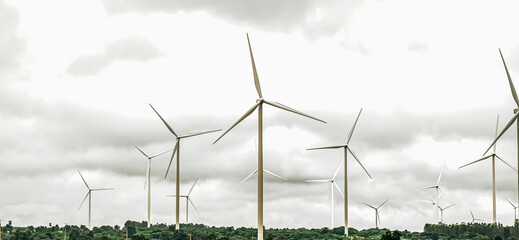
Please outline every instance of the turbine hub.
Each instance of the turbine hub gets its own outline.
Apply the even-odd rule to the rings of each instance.
[[[264,99],[262,98],[258,98],[256,101],[257,103],[259,102],[263,103],[261,102],[264,102]]]

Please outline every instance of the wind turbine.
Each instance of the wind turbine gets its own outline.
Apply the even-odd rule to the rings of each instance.
[[[199,214],[199,212],[192,201],[190,197],[190,195],[193,189],[199,178],[197,178],[190,189],[190,190],[187,195],[183,195],[179,196],[182,197],[186,198],[186,223],[188,223],[188,203],[192,203],[191,204],[198,214]],[[176,195],[167,195],[167,197],[176,197]]]
[[[348,171],[347,164],[347,153],[350,152],[351,154],[356,160],[359,164],[364,170],[370,178],[371,179],[372,179],[371,175],[369,173],[366,169],[362,164],[356,155],[351,149],[349,146],[349,143],[353,134],[355,128],[359,118],[362,111],[362,109],[361,108],[358,115],[352,128],[349,133],[346,144],[344,145],[332,146],[313,148],[306,149],[308,150],[329,149],[345,148],[344,149],[344,206],[345,228],[345,234],[347,237],[348,233],[348,192],[347,169]]]
[[[516,120],[517,122],[517,136],[518,158],[518,167],[519,165],[519,112],[519,98],[516,91],[506,64],[503,56],[500,49],[499,48],[499,52],[505,69],[507,75],[508,81],[514,101],[518,107],[513,110],[514,114],[514,115],[499,134],[488,148],[483,155],[485,155],[499,139],[510,127]],[[519,173],[518,175],[518,189],[519,187]],[[518,191],[518,202],[519,200],[519,189]],[[494,221],[495,223],[495,219],[494,217]]]
[[[147,224],[148,228],[150,227],[151,219],[151,178],[150,180],[151,172],[151,162],[152,158],[157,157],[168,152],[172,151],[171,149],[160,153],[155,154],[150,156],[148,155],[136,145],[128,139],[127,139],[130,143],[146,157],[148,158],[148,164],[146,172],[146,178],[144,188],[146,188],[146,181],[148,184],[148,204],[147,208],[148,212],[147,219]]]
[[[264,99],[262,95],[259,79],[256,68],[248,35],[247,33],[247,38],[251,59],[254,81],[257,92],[259,97],[256,101],[256,104],[251,108],[237,121],[214,142],[213,145],[217,142],[232,129],[237,125],[243,120],[253,113],[256,108],[258,109],[258,178],[258,235],[257,240],[263,240],[263,169],[263,109],[263,104],[265,103],[274,107],[310,118],[321,122],[326,123],[325,121],[318,119],[279,103],[275,102],[271,102]]]
[[[444,191],[442,189],[439,184],[443,173],[444,168],[446,164],[446,162],[445,160],[441,170],[436,184],[432,186],[424,188],[425,189],[436,189],[436,203],[438,202],[439,198],[441,195],[441,193],[445,195]],[[438,211],[436,211],[436,220],[438,220]]]
[[[335,183],[335,179],[339,171],[342,166],[342,161],[341,163],[335,172],[332,178],[331,179],[317,180],[306,180],[306,182],[319,183],[327,182],[330,183],[331,199],[331,229],[335,228],[334,227],[334,193],[333,195],[334,189],[334,185],[344,199],[344,196],[338,185]]]
[[[507,200],[513,208],[514,210],[514,225],[517,218],[517,214],[516,216],[517,210],[518,207],[519,209],[519,206],[515,206],[508,198]]]
[[[472,219],[472,223],[474,223],[476,221],[485,221],[483,219],[479,219],[475,218],[472,211],[471,210],[470,208],[469,210],[471,214]]]
[[[439,222],[443,223],[443,211],[455,205],[456,204],[453,204],[448,206],[444,208],[443,208],[438,205],[437,206],[439,210],[440,208],[441,216],[441,221]]]
[[[150,103],[149,105],[166,126],[171,133],[176,137],[176,141],[168,167],[164,178],[166,179],[175,154],[177,155],[176,168],[176,192],[175,196],[176,200],[176,230],[179,230],[180,225],[179,224],[179,205],[180,197],[179,193],[180,189],[180,174],[179,170],[180,166],[179,161],[180,163],[180,142],[182,139],[200,135],[214,132],[222,130],[220,129],[214,130],[188,134],[184,135],[177,135],[171,127],[164,119],[155,109]]]
[[[377,207],[375,207],[366,203],[362,203],[365,205],[375,210],[376,216],[375,221],[377,230],[378,228],[378,224],[380,224],[380,217],[378,211],[378,209],[384,205],[389,199],[386,200],[381,204]]]
[[[88,213],[89,218],[88,222],[89,228],[91,225],[91,192],[94,191],[112,190],[114,189],[112,188],[103,188],[91,189],[88,185],[84,178],[79,170],[77,170],[86,186],[88,190],[88,191],[85,197],[80,205],[78,209],[79,210],[85,201],[88,196],[89,202],[89,215]]]
[[[435,222],[438,222],[438,212],[437,203],[439,199],[439,197],[441,197],[443,193],[444,192],[440,192],[439,196],[435,199],[437,200],[428,200],[430,201],[424,200],[420,200],[426,202],[431,203],[433,207],[433,211],[435,212]]]
[[[496,197],[495,176],[495,158],[499,159],[500,160],[511,168],[515,170],[517,173],[517,170],[504,160],[495,153],[497,144],[493,144],[493,153],[490,154],[472,162],[459,167],[459,169],[472,164],[478,162],[491,158],[492,160],[492,177],[493,197],[493,222],[496,223]],[[497,117],[496,130],[496,137],[497,135],[498,126],[499,120],[499,116]]]

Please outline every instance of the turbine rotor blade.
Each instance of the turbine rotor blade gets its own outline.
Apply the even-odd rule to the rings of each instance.
[[[264,169],[263,171],[270,174],[274,176],[282,179],[287,180],[287,179],[283,177],[268,170]]]
[[[441,170],[440,174],[438,178],[436,186],[437,185],[438,187],[443,173],[443,172],[446,162],[445,160]]]
[[[171,127],[164,119],[155,109],[151,104],[149,104],[150,106],[153,110],[159,117],[170,131],[172,133],[178,138],[178,136]]]
[[[250,54],[252,66],[254,79],[255,86],[258,94],[259,98],[263,98],[260,85],[259,79],[253,55],[249,38],[248,33],[247,34],[247,38]]]
[[[484,153],[483,155],[485,155],[499,139],[508,129],[515,121],[519,116],[519,110],[512,118],[498,135],[492,143]]]
[[[499,119],[499,114],[497,117],[496,127],[495,134],[495,138],[497,138],[498,131]],[[493,149],[494,153],[496,152],[497,142],[495,145],[494,143],[494,147]]]
[[[110,190],[114,190],[114,188],[99,188],[97,189],[91,189],[91,191],[97,191]]]
[[[376,208],[378,209],[386,203],[389,199],[386,200],[381,204]]]
[[[203,132],[195,133],[182,136],[179,138],[186,138],[196,136],[205,134],[215,132],[223,130],[221,129],[217,129],[215,130],[205,131]]]
[[[157,157],[173,150],[174,149],[169,149],[169,150],[162,152],[156,154],[149,157],[150,158],[152,158]]]
[[[89,190],[90,190],[90,189],[87,183],[82,175],[78,169],[77,170],[81,177],[84,183]]]
[[[378,209],[366,203],[362,203],[365,205],[375,210]]]
[[[309,148],[305,150],[314,150],[329,149],[335,149],[340,148],[347,147],[347,145],[342,145],[338,146],[331,146],[323,147]]]
[[[79,210],[81,208],[88,196],[91,192],[90,189],[85,196],[85,197],[81,203],[78,209]]]
[[[145,175],[144,190],[146,189],[146,188],[148,177],[149,172],[150,168],[149,162],[148,161],[148,166],[147,166]]]
[[[172,155],[170,161],[168,165],[167,171],[166,171],[164,179],[166,179],[170,169],[172,163],[175,155],[178,150],[179,143],[180,139],[177,139],[177,140],[173,149]]]
[[[470,208],[469,210],[473,219],[474,221],[475,219],[473,213]]]
[[[136,145],[130,140],[127,138],[126,138],[131,144],[145,156],[148,158],[150,158],[145,152]]]
[[[357,123],[362,111],[362,108],[361,108],[354,124],[348,135],[347,143],[348,145],[350,141],[353,134],[355,128],[357,124]]]
[[[251,108],[237,121],[226,131],[217,139],[212,143],[215,144],[217,142],[232,129],[237,125],[251,114],[261,103],[261,101],[259,101]]]
[[[304,182],[317,183],[331,182],[331,180],[307,180]]]
[[[258,172],[258,169],[257,169],[254,171],[241,181],[238,185],[239,186],[240,185],[248,179],[253,175]]]
[[[515,210],[516,206],[508,199],[507,200],[510,204],[511,205],[512,205]]]
[[[264,100],[264,102],[270,105],[296,114],[319,121],[325,123],[327,122],[323,120],[322,120],[304,113],[300,111],[294,109],[282,104],[274,102],[271,102]]]
[[[333,176],[332,180],[336,180],[335,179],[339,171],[343,164],[342,160],[339,166]]]
[[[483,157],[479,159],[469,163],[461,166],[457,168],[460,169],[467,166],[475,163],[478,162],[482,161],[491,157],[493,155],[490,155]]]
[[[516,169],[507,162],[500,157],[498,155],[494,154],[497,158],[510,167],[517,172],[518,172],[517,169]]]
[[[337,184],[334,182],[333,183],[334,185],[339,192],[344,199],[344,195]]]
[[[372,177],[367,170],[360,161],[354,152],[348,147],[346,147],[348,151],[349,151],[359,164],[364,170],[370,178],[371,180],[372,178]]]
[[[450,205],[444,208],[443,210],[447,209],[457,204],[453,204],[451,205]]]
[[[508,70],[506,63],[502,54],[501,50],[499,48],[499,51],[507,76],[510,87],[512,94],[513,97],[515,102],[516,102],[517,106],[519,106],[519,99],[515,88]]]
[[[187,197],[189,198],[187,198],[197,213],[199,214],[199,212],[192,201],[191,198]]]
[[[198,176],[197,178],[190,189],[187,195],[188,197],[190,195],[195,185],[199,179]]]

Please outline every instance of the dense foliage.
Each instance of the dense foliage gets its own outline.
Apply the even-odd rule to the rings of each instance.
[[[66,229],[67,240],[98,240],[119,239],[148,240],[158,239],[165,240],[242,240],[255,239],[257,233],[255,228],[211,227],[200,224],[181,224],[180,231],[175,231],[175,225],[157,224],[148,228],[146,222],[127,221],[123,226],[107,226],[95,227],[91,230],[84,226],[75,226],[71,225],[63,226],[53,225],[35,227],[31,226],[25,227],[13,227],[11,222],[2,227],[2,240],[27,240],[64,239]],[[340,227],[332,229],[325,228],[317,229],[266,229],[264,233],[264,240],[319,240],[349,239],[358,240],[395,240],[399,239],[408,240],[437,240],[458,239],[463,240],[467,239],[484,240],[506,240],[517,239],[519,232],[517,227],[504,226],[500,224],[484,224],[480,223],[472,224],[463,223],[454,225],[434,224],[425,224],[423,233],[404,231],[391,231],[387,229],[367,229],[359,231],[353,228],[349,228],[350,238],[343,237],[344,228]]]

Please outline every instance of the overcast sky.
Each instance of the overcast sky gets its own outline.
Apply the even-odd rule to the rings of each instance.
[[[486,161],[458,170],[459,166],[479,158],[493,139],[497,114],[501,117],[500,130],[513,115],[514,104],[497,48],[502,50],[513,79],[519,79],[519,34],[517,30],[519,2],[513,1],[444,1],[321,1],[159,0],[53,1],[0,0],[0,220],[13,220],[15,226],[58,224],[88,224],[88,207],[78,208],[87,191],[76,169],[80,169],[91,187],[114,187],[114,191],[94,192],[92,196],[92,225],[122,225],[127,219],[145,221],[147,192],[143,189],[147,160],[124,137],[129,138],[149,154],[172,149],[175,139],[147,104],[152,103],[178,134],[229,127],[256,102],[256,95],[246,38],[249,33],[264,97],[325,120],[325,124],[268,106],[264,106],[264,167],[285,177],[287,181],[264,175],[264,223],[267,228],[330,227],[330,189],[328,184],[304,183],[308,179],[323,179],[331,177],[343,159],[342,150],[305,151],[310,147],[344,144],[359,109],[363,111],[350,145],[372,176],[371,181],[351,156],[348,163],[350,226],[360,229],[374,227],[375,212],[361,203],[376,205],[390,199],[380,210],[381,226],[393,229],[421,231],[425,223],[434,223],[433,206],[425,201],[436,198],[434,190],[422,188],[435,184],[444,161],[446,165],[441,183],[447,196],[440,199],[440,205],[457,204],[444,212],[445,223],[471,221],[469,209],[487,222],[492,222],[491,162]],[[256,177],[237,187],[240,181],[256,168],[257,114],[253,114],[215,144],[219,132],[187,139],[181,145],[181,193],[186,193],[196,178],[200,178],[191,196],[201,214],[190,211],[190,221],[213,226],[256,227]],[[152,161],[152,223],[174,224],[174,199],[165,196],[174,193],[174,173],[163,179],[170,156],[164,154]],[[507,166],[497,161],[497,221],[510,225],[513,221],[513,209],[505,199],[517,202],[517,174]],[[516,134],[514,125],[498,144],[497,153],[517,168]],[[343,225],[343,200],[335,191],[335,226]],[[341,169],[336,181],[343,189],[344,175]],[[185,201],[181,205],[181,222],[185,221]]]

